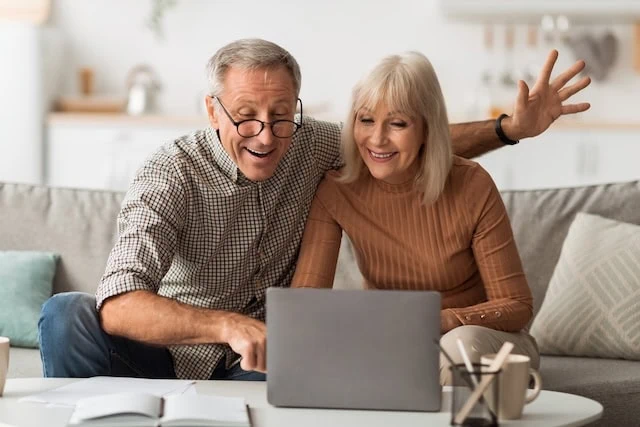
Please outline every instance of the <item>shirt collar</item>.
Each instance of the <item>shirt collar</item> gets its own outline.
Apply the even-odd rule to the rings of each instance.
[[[207,140],[212,148],[214,159],[224,174],[235,183],[247,183],[251,182],[245,178],[236,165],[225,150],[219,137],[218,131],[210,127],[206,131]]]

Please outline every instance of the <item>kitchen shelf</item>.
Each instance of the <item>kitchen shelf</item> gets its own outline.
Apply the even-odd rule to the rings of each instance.
[[[574,22],[630,22],[640,20],[640,1],[634,0],[440,0],[439,5],[442,12],[445,16],[453,20],[485,22],[539,23],[543,15],[566,15]]]
[[[565,121],[560,120],[551,126],[551,129],[600,129],[623,130],[640,130],[640,122],[613,122],[581,121],[573,121],[569,120]]]

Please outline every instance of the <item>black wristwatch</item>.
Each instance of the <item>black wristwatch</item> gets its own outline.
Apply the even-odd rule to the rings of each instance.
[[[508,117],[508,115],[503,113],[496,119],[495,124],[495,131],[499,138],[504,144],[509,145],[514,145],[519,143],[519,140],[512,140],[507,137],[504,132],[501,125],[502,120],[506,117]]]

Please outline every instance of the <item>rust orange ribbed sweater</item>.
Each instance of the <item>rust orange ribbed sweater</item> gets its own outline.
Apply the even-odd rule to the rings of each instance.
[[[399,185],[391,185],[367,175],[354,183],[344,184],[337,182],[338,171],[328,172],[318,189],[310,212],[292,285],[296,287],[332,287],[334,278],[342,231],[346,232],[353,244],[359,267],[365,279],[365,287],[372,289],[434,290],[441,292],[443,314],[454,315],[458,324],[475,324],[506,331],[518,331],[526,325],[532,316],[532,296],[524,275],[507,214],[499,193],[488,173],[475,162],[456,157],[443,192],[432,206],[422,205],[420,193],[415,190],[412,182]]]

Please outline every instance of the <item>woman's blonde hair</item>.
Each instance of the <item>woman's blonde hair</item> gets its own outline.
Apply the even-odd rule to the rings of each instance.
[[[353,137],[355,119],[358,111],[363,108],[373,110],[380,105],[385,105],[389,110],[402,112],[423,125],[425,138],[420,154],[422,165],[415,179],[416,189],[423,193],[423,201],[427,205],[436,201],[443,190],[452,164],[452,148],[446,107],[437,76],[429,60],[420,52],[408,52],[403,54],[387,56],[357,83],[352,92],[352,101],[342,134],[342,148],[345,165],[341,175],[341,182],[354,182],[367,170]]]

